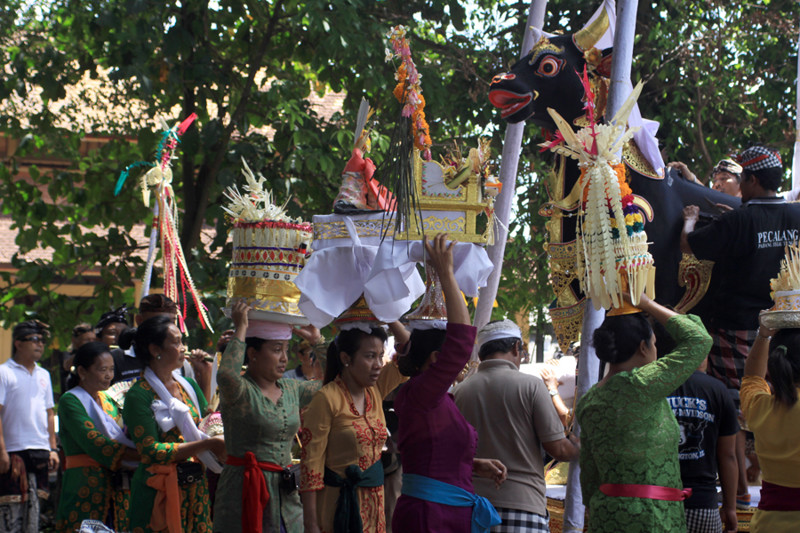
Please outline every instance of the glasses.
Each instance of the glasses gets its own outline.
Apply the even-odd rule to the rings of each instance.
[[[23,342],[44,343],[44,337],[40,336],[29,336],[31,337],[26,337],[20,340]]]

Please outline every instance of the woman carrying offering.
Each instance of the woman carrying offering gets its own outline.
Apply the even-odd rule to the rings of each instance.
[[[122,416],[141,456],[141,463],[134,474],[131,490],[130,528],[134,533],[156,531],[205,533],[211,531],[207,484],[203,466],[196,457],[212,470],[222,470],[216,457],[224,458],[225,446],[222,436],[209,438],[197,428],[208,403],[194,380],[181,378],[175,371],[182,367],[185,351],[181,334],[171,317],[158,316],[145,320],[135,332],[134,345],[136,355],[145,365],[143,379],[137,380],[127,393]]]
[[[82,345],[74,355],[72,372],[66,384],[71,388],[59,400],[59,437],[66,456],[65,467],[56,518],[58,532],[73,532],[78,530],[82,521],[88,519],[105,521],[113,504],[113,523],[109,525],[118,531],[128,531],[129,491],[115,490],[113,482],[114,472],[124,468],[122,462],[138,461],[139,457],[134,445],[118,424],[121,418],[117,406],[104,391],[109,387],[114,374],[113,359],[105,343],[95,341]]]
[[[300,425],[299,410],[307,406],[321,381],[302,381],[282,378],[288,360],[287,351],[292,332],[290,325],[264,321],[248,321],[250,306],[239,300],[232,309],[235,332],[224,353],[217,376],[228,458],[219,482],[214,512],[215,531],[227,533],[249,532],[301,533],[303,529],[301,503],[291,474],[282,482],[287,465],[291,465],[291,448]],[[248,363],[246,373],[242,376],[241,369],[246,355]]]
[[[472,473],[494,479],[498,485],[505,480],[506,468],[497,460],[473,459],[477,446],[477,432],[462,416],[448,390],[470,358],[477,330],[470,323],[470,317],[453,273],[452,242],[448,247],[444,233],[435,237],[432,245],[424,240],[429,262],[439,276],[445,299],[448,319],[446,332],[438,329],[412,331],[407,354],[397,360],[402,372],[412,378],[398,392],[394,406],[399,419],[398,444],[403,470],[402,494],[398,500],[392,523],[392,531],[405,533],[428,532],[446,533],[488,531],[489,527],[500,523],[500,518],[487,500],[474,494]]]
[[[755,448],[762,470],[761,499],[751,521],[751,532],[786,533],[800,531],[800,403],[798,397],[800,382],[800,329],[782,329],[777,332],[762,325],[746,360],[740,392],[741,407],[749,428],[755,434]],[[765,377],[768,371],[773,388],[772,393]]]
[[[666,398],[690,376],[708,354],[712,340],[697,316],[679,315],[642,295],[638,308],[664,325],[677,344],[673,351],[657,360],[654,333],[648,320],[640,313],[608,316],[594,334],[593,342],[598,358],[610,366],[607,375],[580,399],[575,413],[581,428],[581,484],[583,500],[589,511],[589,530],[593,532],[619,532],[686,531],[686,522],[682,500],[688,495],[683,492],[677,451],[680,434],[679,427]]]
[[[405,379],[400,373],[395,362],[384,365],[383,360],[387,335],[383,328],[362,326],[370,333],[357,328],[342,330],[329,346],[324,385],[314,396],[302,417],[301,441],[303,446],[300,487],[306,533],[381,533],[385,531],[383,480],[381,452],[388,435],[382,405],[383,399]]]

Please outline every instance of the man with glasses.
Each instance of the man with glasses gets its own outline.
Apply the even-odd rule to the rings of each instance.
[[[17,532],[39,531],[39,498],[49,497],[48,471],[57,469],[59,462],[55,432],[53,392],[49,372],[37,364],[44,352],[47,328],[40,321],[27,321],[19,324],[13,329],[12,357],[0,366],[0,503],[0,531]]]
[[[509,320],[491,322],[479,330],[477,340],[481,362],[476,373],[457,386],[454,391],[456,405],[467,420],[478,431],[478,445],[476,457],[489,457],[499,459],[508,468],[508,478],[498,489],[492,480],[475,477],[473,481],[476,493],[488,499],[500,514],[502,521],[492,532],[549,532],[549,520],[546,508],[544,470],[540,445],[557,460],[568,461],[579,458],[579,447],[565,436],[563,425],[551,401],[551,396],[540,378],[520,372],[518,368],[527,354],[523,346],[520,329]]]

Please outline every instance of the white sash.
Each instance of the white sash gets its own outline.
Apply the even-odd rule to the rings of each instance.
[[[135,449],[135,444],[127,437],[122,429],[112,417],[102,409],[86,390],[80,386],[76,386],[68,391],[66,394],[72,394],[80,401],[89,416],[104,436],[128,447]]]
[[[151,407],[156,421],[162,431],[166,432],[177,426],[183,437],[185,442],[192,442],[210,438],[206,434],[199,430],[193,420],[189,406],[171,395],[158,377],[150,367],[145,367],[144,378],[159,398],[152,402]],[[222,465],[211,451],[204,451],[196,456],[212,471],[219,474],[222,470]],[[193,387],[179,374],[173,372],[173,377],[190,397],[199,413],[201,414],[198,399]]]

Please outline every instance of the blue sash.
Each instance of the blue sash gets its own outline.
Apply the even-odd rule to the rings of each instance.
[[[488,499],[469,492],[462,488],[421,475],[403,473],[402,494],[424,500],[445,505],[460,507],[473,507],[471,533],[487,533],[492,526],[501,524],[501,519],[497,512]]]

